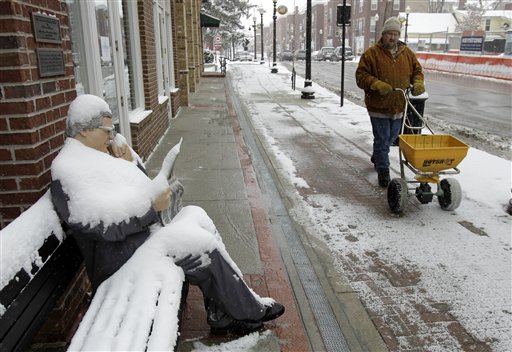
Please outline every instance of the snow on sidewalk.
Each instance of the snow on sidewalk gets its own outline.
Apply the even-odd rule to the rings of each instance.
[[[279,163],[290,184],[295,185],[297,192],[289,197],[294,199],[294,207],[291,211],[296,221],[328,245],[336,258],[342,275],[350,278],[353,289],[357,291],[368,310],[377,316],[390,319],[389,307],[407,316],[409,332],[395,338],[400,350],[414,348],[406,334],[416,334],[430,351],[460,349],[465,342],[453,331],[455,319],[474,338],[479,347],[490,348],[494,351],[508,351],[511,344],[511,218],[503,209],[510,199],[511,181],[511,162],[473,148],[459,166],[461,174],[454,176],[462,186],[463,198],[460,208],[449,212],[442,211],[436,202],[421,206],[414,198],[404,214],[399,217],[390,213],[384,217],[371,207],[354,205],[341,198],[328,194],[312,194],[306,199],[299,195],[300,188],[307,188],[310,180],[297,177],[301,173],[290,154],[290,145],[280,144],[287,134],[299,139],[301,133],[332,138],[337,135],[356,142],[360,149],[354,148],[354,156],[368,157],[361,150],[371,151],[372,139],[371,128],[366,109],[345,100],[343,108],[339,107],[339,96],[313,83],[316,99],[309,101],[300,100],[300,91],[291,90],[291,73],[279,65],[279,74],[270,74],[268,67],[254,64],[232,64],[228,69],[236,90],[246,105],[259,133],[263,134],[268,148]],[[376,261],[391,269],[402,268],[405,274],[418,274],[418,282],[408,287],[397,287],[382,273],[374,269]],[[346,266],[352,256],[370,280],[359,280]],[[398,154],[395,147],[390,154],[395,178],[399,169]],[[290,119],[301,125],[303,129],[291,128],[286,130],[276,127]],[[439,321],[428,321],[426,313],[436,312],[444,318]],[[378,283],[383,293],[381,297],[368,285]],[[303,87],[303,80],[298,76],[297,87]],[[377,178],[373,174],[366,176],[370,181]],[[393,321],[384,321],[391,328]],[[386,202],[384,190],[381,202]],[[386,304],[386,296],[393,304]]]

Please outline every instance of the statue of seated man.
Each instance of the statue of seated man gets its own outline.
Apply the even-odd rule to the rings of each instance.
[[[52,201],[60,218],[69,228],[82,253],[94,293],[102,283],[122,267],[151,235],[172,228],[163,222],[158,214],[169,207],[171,191],[168,183],[150,179],[147,175],[141,160],[120,135],[116,135],[109,106],[103,99],[93,95],[84,94],[77,97],[70,105],[67,119],[66,138],[63,148],[52,163],[51,172],[52,177],[51,188]],[[164,246],[161,253],[174,259],[175,264],[181,267],[188,282],[199,287],[204,295],[207,320],[213,334],[232,334],[243,335],[261,329],[265,321],[273,320],[284,313],[285,307],[270,298],[261,298],[247,286],[239,269],[230,257],[211,220],[202,209],[193,206],[184,208],[180,211],[198,211],[197,221],[201,222],[200,226],[209,230],[177,237],[171,241],[172,245]]]

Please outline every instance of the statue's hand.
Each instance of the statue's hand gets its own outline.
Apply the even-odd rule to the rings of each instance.
[[[129,147],[126,143],[121,145],[112,145],[110,148],[111,155],[117,158],[121,158],[131,162],[132,160],[133,162],[133,157]]]
[[[169,206],[171,194],[172,191],[170,187],[167,187],[164,191],[157,196],[152,202],[152,206],[154,210],[158,212],[167,209]]]

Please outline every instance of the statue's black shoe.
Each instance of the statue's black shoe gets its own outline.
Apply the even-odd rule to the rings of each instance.
[[[226,335],[231,334],[241,336],[246,335],[259,330],[263,327],[263,323],[261,321],[257,322],[253,322],[234,320],[231,323],[224,327],[210,327],[210,331],[212,335]]]
[[[261,320],[264,322],[276,319],[277,318],[282,315],[285,311],[285,307],[282,304],[275,302],[273,304],[267,307],[266,308],[265,314]]]

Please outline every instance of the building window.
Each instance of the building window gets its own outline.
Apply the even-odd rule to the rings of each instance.
[[[136,84],[136,82],[142,82],[142,77],[141,62],[142,62],[140,50],[136,50],[140,47],[140,38],[138,26],[136,2],[127,0],[123,0],[120,7],[122,25],[121,38],[123,47],[124,57],[125,87],[126,85],[125,93],[127,97],[128,111],[143,110],[143,99],[144,93],[142,84]]]
[[[86,1],[66,0],[69,7],[73,58],[76,81],[76,89],[78,94],[93,94],[104,98],[111,108],[113,115],[113,121],[127,140],[131,144],[130,118],[143,109],[143,89],[142,85],[141,60],[136,3],[129,0],[107,2],[106,0]]]
[[[72,58],[75,78],[75,88],[78,95],[84,94],[86,92],[90,92],[86,61],[86,51],[84,47],[83,33],[80,29],[84,25],[82,22],[83,18],[81,11],[81,7],[76,3],[68,0],[69,14],[69,18],[71,33]]]
[[[393,10],[398,11],[399,11],[400,7],[400,1],[398,0],[396,1],[394,1],[393,4]]]
[[[485,22],[485,31],[490,31],[491,23],[491,19],[486,19]]]
[[[371,10],[377,10],[378,8],[378,0],[371,0]]]
[[[155,3],[155,35],[156,49],[158,90],[160,98],[160,101],[170,96],[170,91],[175,88],[173,58],[173,51],[172,36],[170,33],[171,15],[170,10],[170,2],[163,0],[157,0]]]
[[[363,12],[363,6],[364,2],[363,0],[359,0],[359,12]]]
[[[370,28],[370,32],[375,33],[376,29],[376,20],[374,16],[372,16],[371,19]]]

